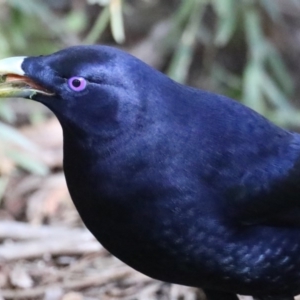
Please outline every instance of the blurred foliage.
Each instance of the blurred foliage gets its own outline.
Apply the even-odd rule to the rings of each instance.
[[[263,19],[267,18],[269,22],[274,22],[274,26],[283,22],[280,10],[276,1],[262,0],[258,1],[250,0],[193,0],[183,1],[175,16],[175,23],[180,29],[178,42],[168,72],[171,77],[180,82],[186,81],[197,43],[201,43],[209,54],[206,76],[210,77],[215,83],[214,89],[219,90],[221,85],[225,85],[227,89],[223,92],[229,93],[235,90],[241,101],[255,110],[282,125],[299,125],[300,115],[292,106],[288,100],[293,94],[293,82],[278,51],[265,33]],[[245,61],[242,73],[235,76],[217,61],[216,57],[219,51],[223,49],[233,40],[241,38],[245,40]],[[216,19],[213,26],[205,21],[205,13],[209,7],[212,10]]]
[[[19,55],[37,55],[43,53],[50,53],[64,47],[76,44],[90,44],[99,43],[114,44],[130,51],[142,40],[147,38],[153,26],[165,19],[170,21],[171,28],[161,40],[157,51],[167,49],[160,68],[176,81],[208,89],[234,97],[279,124],[285,126],[300,126],[300,113],[289,100],[295,96],[294,80],[286,66],[285,59],[274,35],[278,34],[284,37],[287,32],[285,7],[290,6],[300,10],[300,0],[170,0],[166,1],[136,0],[80,0],[74,1],[60,0],[12,0],[6,1],[0,0],[0,56]],[[11,157],[26,170],[40,174],[44,174],[47,168],[10,149]],[[7,101],[1,101],[0,106],[0,118],[4,122],[13,124],[16,120],[14,112]],[[11,131],[9,135],[12,143],[23,142],[22,137],[12,128],[8,129],[8,125],[0,124],[0,137]],[[40,112],[28,114],[28,121],[40,119]],[[3,185],[0,181],[0,194]],[[0,149],[0,153],[6,150]]]

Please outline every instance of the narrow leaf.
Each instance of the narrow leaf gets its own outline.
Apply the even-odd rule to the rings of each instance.
[[[117,43],[123,43],[125,40],[124,26],[123,22],[122,7],[122,0],[111,0],[110,3],[110,7],[111,27],[112,33],[114,38]]]

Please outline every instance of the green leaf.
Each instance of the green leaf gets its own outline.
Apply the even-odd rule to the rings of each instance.
[[[47,175],[49,171],[48,167],[45,164],[29,155],[24,153],[25,152],[18,151],[11,149],[8,150],[10,151],[5,151],[5,155],[10,158],[15,162],[21,167],[31,173],[38,175]]]
[[[215,79],[218,80],[219,84],[225,85],[230,88],[233,89],[240,89],[242,84],[242,78],[232,73],[218,63],[214,63],[212,69],[212,74]]]
[[[294,109],[288,101],[286,97],[282,92],[277,86],[272,78],[265,72],[263,72],[262,75],[262,81],[261,88],[263,92],[273,104],[278,109],[284,110],[288,110],[292,111]]]
[[[14,8],[21,12],[21,16],[26,13],[26,18],[18,18],[21,20],[25,20],[26,22],[25,24],[27,29],[30,25],[30,21],[28,24],[28,17],[32,18],[36,18],[53,34],[58,38],[65,44],[69,45],[70,44],[78,43],[78,41],[67,29],[64,22],[55,15],[49,8],[46,3],[46,2],[34,0],[28,0],[24,1],[20,0],[10,0],[9,5]],[[21,34],[25,37],[24,33],[24,29],[20,26]],[[36,27],[38,22],[32,22],[32,25]]]
[[[125,40],[125,36],[123,20],[122,7],[122,0],[111,0],[110,3],[110,10],[111,26],[112,34],[114,38],[117,43],[123,43]]]
[[[78,34],[85,28],[88,22],[86,13],[84,11],[80,10],[76,10],[69,13],[65,18],[65,20],[66,28],[71,31]]]
[[[109,23],[110,17],[110,13],[109,8],[107,5],[101,12],[98,17],[93,27],[90,31],[87,37],[85,38],[84,43],[87,44],[93,44],[100,38],[104,31],[107,27]]]
[[[188,72],[193,56],[196,39],[199,30],[202,14],[204,10],[204,4],[198,1],[199,2],[194,2],[194,8],[190,17],[189,21],[184,30],[182,34],[178,45],[167,72],[168,75],[175,80],[182,83],[185,82],[188,75]]]
[[[174,15],[174,25],[180,27],[184,25],[184,24],[189,18],[194,8],[195,2],[197,0],[182,0],[180,5],[175,14]]]
[[[264,46],[265,42],[265,38],[262,29],[261,20],[260,15],[258,11],[255,7],[251,7],[244,11],[244,27],[247,39],[247,43],[251,53],[252,59],[254,59],[261,62],[264,58],[265,54],[265,48]]]
[[[219,46],[223,46],[226,45],[232,36],[236,28],[237,20],[237,4],[235,0],[212,0],[215,10],[218,16],[218,21],[216,34],[215,41],[215,45]]]
[[[268,47],[267,52],[270,54],[266,56],[266,58],[267,62],[270,67],[270,71],[273,73],[274,77],[278,82],[281,87],[286,94],[291,95],[294,90],[294,87],[292,79],[280,55],[276,49],[270,44],[268,44]]]
[[[253,60],[248,63],[248,64],[245,69],[244,75],[243,80],[244,78],[243,91],[243,101],[246,105],[250,107],[256,111],[262,114],[264,114],[266,109],[263,99],[262,92],[260,88],[261,83],[262,81],[262,77],[263,71],[260,65],[254,61]]]
[[[36,146],[15,129],[12,127],[7,125],[0,122],[0,137],[1,143],[6,142],[13,143],[18,146],[23,148],[24,149],[29,151],[33,151],[37,150]]]
[[[7,104],[5,100],[2,100],[0,103],[0,117],[4,119],[6,121],[10,123],[14,121],[15,121],[15,115],[13,111],[9,105]]]

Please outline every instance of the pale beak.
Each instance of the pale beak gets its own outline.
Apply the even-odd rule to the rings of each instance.
[[[32,98],[36,94],[42,94],[51,96],[53,94],[37,84],[32,80],[28,77],[25,76],[25,72],[22,68],[22,64],[27,57],[9,57],[11,58],[0,59],[0,98],[20,97],[23,98]]]

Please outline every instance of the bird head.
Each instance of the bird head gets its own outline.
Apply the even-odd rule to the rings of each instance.
[[[140,120],[141,111],[144,107],[145,100],[152,87],[144,83],[152,82],[146,76],[153,77],[153,69],[132,56],[120,50],[105,46],[74,46],[50,55],[31,57],[13,57],[0,60],[0,73],[1,77],[0,90],[0,98],[15,97],[29,98],[42,103],[52,110],[60,121],[63,127],[75,130],[92,132],[97,126],[97,131],[121,128],[126,130]]]

